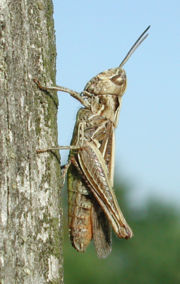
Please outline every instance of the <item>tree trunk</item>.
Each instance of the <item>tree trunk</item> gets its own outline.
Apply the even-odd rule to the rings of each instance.
[[[58,102],[55,94],[40,91],[32,80],[37,77],[45,84],[52,84],[55,79],[55,62],[56,56],[53,17],[52,0],[0,0],[0,267],[1,271],[0,284],[14,284],[31,283],[35,284],[48,283],[63,283],[62,248],[61,238],[62,216],[60,206],[60,175],[59,154],[55,155],[49,152],[37,154],[35,150],[57,145],[57,114]]]

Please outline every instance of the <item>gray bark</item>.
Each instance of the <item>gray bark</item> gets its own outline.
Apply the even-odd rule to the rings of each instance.
[[[60,175],[59,154],[55,155],[49,152],[37,154],[35,150],[57,145],[57,110],[58,104],[56,94],[49,94],[38,89],[32,79],[38,77],[42,83],[51,84],[55,81],[55,62],[56,56],[53,17],[52,0],[0,0],[0,269],[1,273],[0,284],[14,284],[31,283],[35,284],[48,283],[63,283],[63,277],[61,231],[62,217],[60,205]]]

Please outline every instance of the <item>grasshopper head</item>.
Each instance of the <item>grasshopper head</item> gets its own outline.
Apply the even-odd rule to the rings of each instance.
[[[110,119],[115,125],[117,120],[117,115],[119,112],[121,100],[126,88],[126,73],[122,68],[118,67],[116,68],[112,68],[100,73],[89,81],[83,90],[91,95],[89,97],[89,101],[91,108],[92,112],[101,115],[107,119]]]
[[[126,87],[126,75],[125,71],[122,68],[119,67],[115,68],[109,69],[100,73],[96,76],[91,79],[86,85],[84,89],[85,92],[87,92],[93,96],[100,96],[98,97],[107,96],[118,96],[122,97],[125,91]]]

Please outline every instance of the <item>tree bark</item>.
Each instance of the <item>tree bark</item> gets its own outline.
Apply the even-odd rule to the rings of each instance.
[[[60,173],[59,154],[55,155],[49,152],[37,154],[35,150],[57,145],[57,115],[58,101],[55,93],[51,94],[39,90],[32,79],[38,77],[43,84],[52,84],[55,80],[55,61],[56,57],[52,0],[0,0],[0,267],[1,271],[0,284],[16,284],[29,283],[37,284],[46,283],[63,283],[63,268],[61,234],[62,215],[60,205]]]

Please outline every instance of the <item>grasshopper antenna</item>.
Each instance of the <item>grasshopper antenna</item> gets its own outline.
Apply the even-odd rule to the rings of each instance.
[[[120,68],[127,62],[130,57],[139,46],[147,37],[148,35],[148,33],[145,33],[149,30],[150,26],[150,24],[145,30],[139,37],[130,49],[126,56],[125,57],[122,61],[119,66]]]

